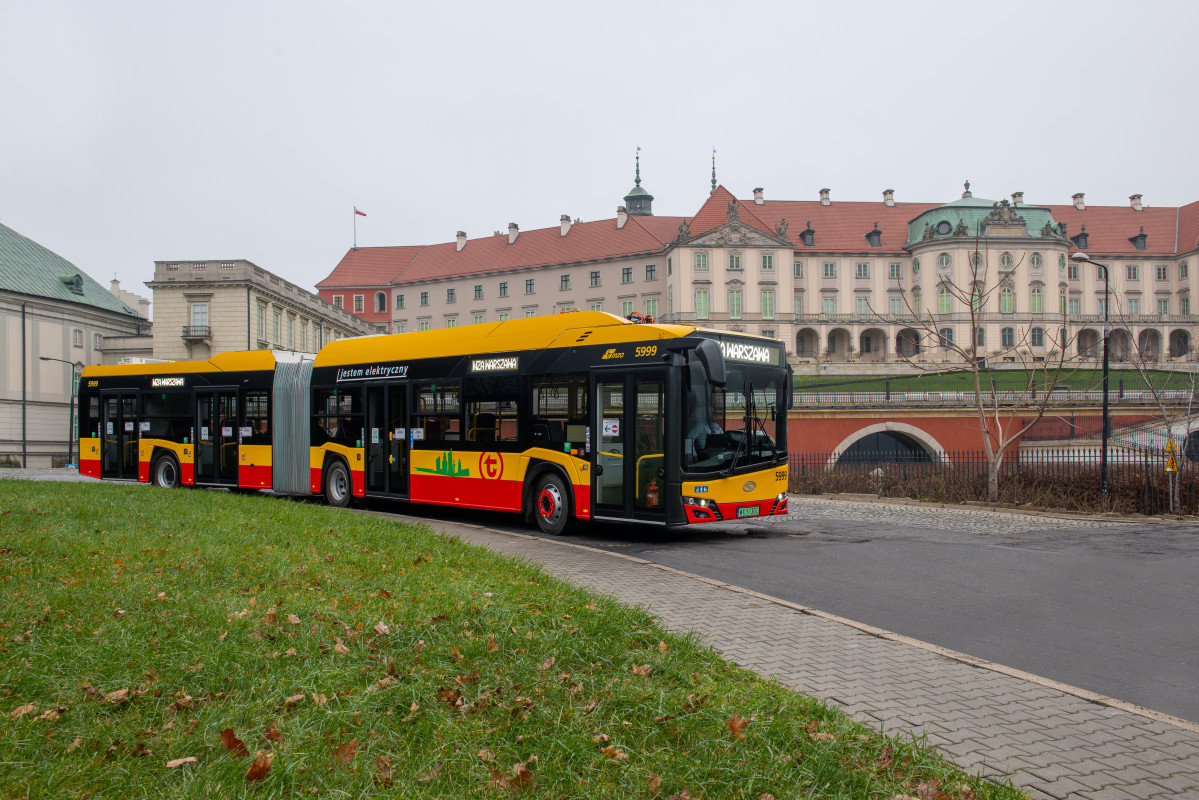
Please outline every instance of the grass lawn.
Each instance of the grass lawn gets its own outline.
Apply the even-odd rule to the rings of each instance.
[[[971,778],[909,738],[885,738],[821,704],[732,666],[695,641],[664,632],[648,614],[547,576],[539,569],[416,527],[303,502],[202,490],[166,491],[141,487],[0,480],[0,797],[317,796],[712,798],[1020,798],[1020,791]]]

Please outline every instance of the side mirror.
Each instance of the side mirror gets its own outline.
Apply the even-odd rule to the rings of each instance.
[[[723,354],[717,341],[710,339],[704,339],[696,346],[696,354],[706,370],[709,384],[723,388],[726,384],[726,374]]]

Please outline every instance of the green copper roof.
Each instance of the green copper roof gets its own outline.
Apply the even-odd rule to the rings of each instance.
[[[114,295],[67,260],[0,223],[0,289],[31,296],[81,304],[140,319],[140,315],[122,302]]]
[[[633,197],[649,195],[649,193],[642,187],[638,185],[631,190],[626,197]]]
[[[927,211],[910,221],[906,246],[928,241],[951,240],[964,227],[966,236],[972,237],[986,234],[983,222],[995,212],[1003,212],[1022,219],[1028,236],[1036,238],[1046,238],[1046,225],[1051,227],[1051,235],[1056,236],[1057,226],[1049,209],[1031,206],[1016,207],[982,198],[968,196]],[[930,239],[925,239],[926,223],[930,232]],[[994,224],[1004,224],[1001,219]],[[948,223],[947,231],[942,223]]]

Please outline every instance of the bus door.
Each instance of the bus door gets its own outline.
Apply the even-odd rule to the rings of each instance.
[[[367,417],[364,446],[367,452],[366,492],[407,497],[409,493],[408,477],[409,473],[409,433],[407,415],[408,383],[392,383],[390,384],[368,386],[366,395]]]
[[[102,394],[101,432],[102,436],[101,477],[105,479],[119,479],[138,480],[138,470],[137,395],[133,393]]]
[[[238,394],[236,389],[218,389],[214,390],[201,390],[196,393],[195,460],[195,483],[238,486],[239,442]]]
[[[593,428],[597,436],[596,446],[591,449],[592,467],[592,517],[634,519],[650,522],[666,522],[665,465],[666,373],[662,370],[636,370],[618,375],[597,374],[593,385],[591,403],[595,416]]]

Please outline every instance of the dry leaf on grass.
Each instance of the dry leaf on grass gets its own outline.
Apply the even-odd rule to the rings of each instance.
[[[417,781],[421,783],[426,783],[431,781],[436,777],[443,767],[443,761],[437,761],[428,771],[418,774]]]
[[[640,665],[633,664],[632,667],[632,672],[637,675],[649,677],[652,668],[650,664]]]
[[[266,778],[270,771],[272,766],[272,756],[266,752],[259,750],[256,755],[245,775],[245,780],[253,782],[262,780]]]
[[[177,759],[166,762],[166,768],[173,769],[185,764],[198,762],[196,757],[186,757]]]
[[[623,761],[628,759],[628,755],[614,745],[610,745],[601,749],[601,753],[607,758],[616,761]]]
[[[740,718],[736,713],[727,721],[727,726],[735,741],[745,738],[744,729],[748,723],[747,719]]]
[[[289,624],[296,625],[302,624],[299,617],[293,614],[288,614],[286,618]]]
[[[282,739],[281,735],[277,727],[273,724],[265,730],[262,736],[267,740],[274,743],[281,743]]]
[[[234,733],[232,729],[225,729],[220,732],[221,745],[230,752],[231,755],[236,758],[242,758],[249,757],[249,753],[243,741],[238,738]]]
[[[389,757],[381,756],[377,758],[376,769],[374,780],[375,785],[384,787],[391,786],[393,782],[391,768],[391,762]]]
[[[390,633],[390,627],[381,621],[373,627],[374,632],[380,635],[386,635]]]
[[[661,784],[661,778],[651,771],[647,782],[646,793],[649,795],[654,795],[659,791]]]
[[[10,717],[12,719],[18,719],[24,715],[32,713],[36,710],[36,704],[32,703],[29,703],[18,707],[11,712]]]
[[[349,742],[333,749],[333,757],[338,763],[347,764],[353,761],[356,754],[357,746],[357,739],[355,738]]]

